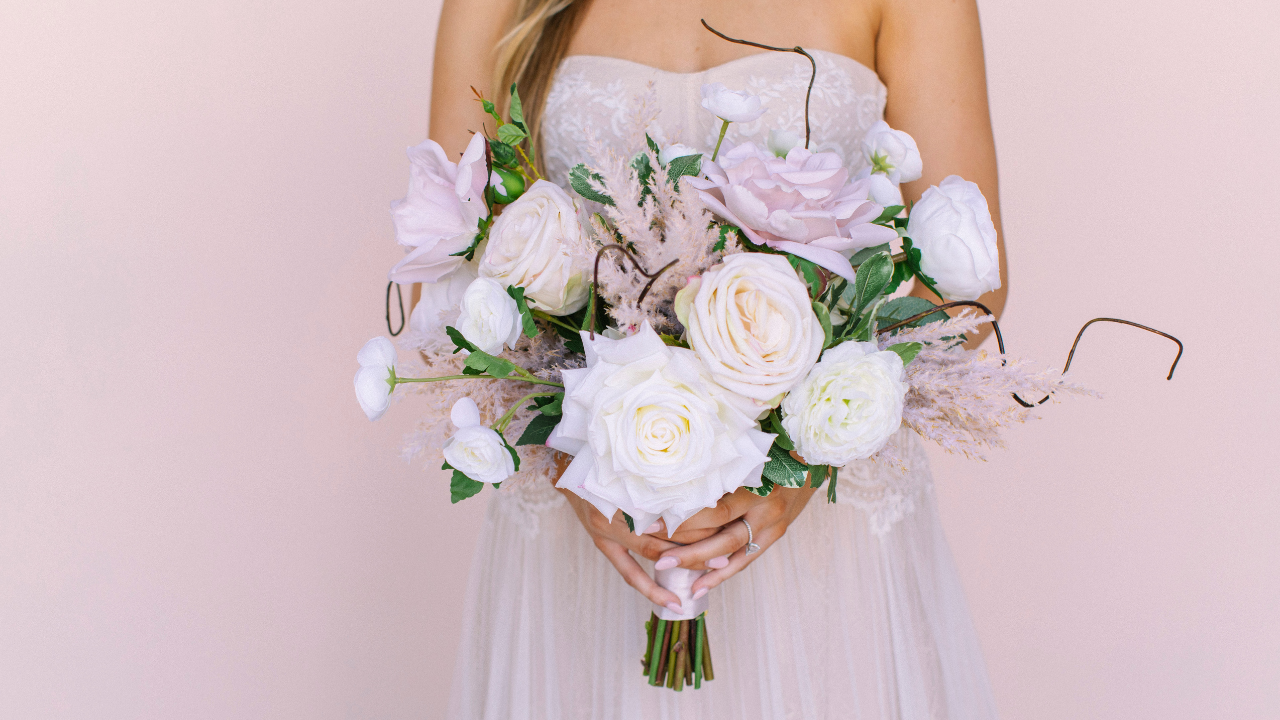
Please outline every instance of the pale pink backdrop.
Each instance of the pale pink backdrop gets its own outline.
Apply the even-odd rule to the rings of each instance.
[[[0,718],[439,718],[448,689],[466,576],[483,502],[451,507],[440,474],[401,463],[396,449],[416,410],[406,402],[370,425],[351,393],[355,349],[382,329],[383,273],[396,258],[386,204],[405,189],[404,147],[424,137],[437,2],[122,2],[9,2],[0,7],[0,578]],[[986,465],[934,454],[944,518],[967,589],[1003,716],[1012,720],[1280,718],[1280,480],[1277,476],[1277,314],[1265,289],[1277,278],[1280,10],[1268,0],[1039,3],[982,0],[1012,282],[1005,329],[1012,350],[1058,364],[1081,321],[1109,313],[1153,324],[1183,337],[1189,349],[1173,382],[1163,380],[1173,349],[1166,341],[1112,326],[1089,331],[1073,374],[1108,397],[1050,407]]]

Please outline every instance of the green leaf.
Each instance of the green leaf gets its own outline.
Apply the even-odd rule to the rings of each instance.
[[[894,264],[890,255],[886,250],[874,255],[861,264],[855,277],[855,296],[851,306],[854,310],[859,312],[883,292],[892,277]]]
[[[795,488],[802,487],[805,481],[807,466],[793,458],[787,450],[780,447],[776,440],[768,452],[769,459],[764,465],[763,476],[778,485]]]
[[[725,248],[730,234],[738,235],[739,229],[730,225],[720,225],[718,230],[719,234],[719,240],[713,245],[712,252],[722,252]]]
[[[516,443],[517,446],[530,445],[545,445],[547,439],[560,420],[560,415],[545,415],[541,414],[533,417],[528,424]]]
[[[817,271],[816,265],[810,261],[788,254],[786,257],[790,264],[799,271],[803,279],[810,288],[810,295],[811,299],[816,299],[820,293],[823,285],[821,277]]]
[[[659,336],[666,346],[680,347],[688,349],[689,347],[688,343],[681,338],[670,334],[660,334]]]
[[[859,266],[869,258],[881,252],[888,252],[891,246],[887,243],[882,245],[861,249],[850,258],[850,264],[856,267]]]
[[[623,512],[622,514],[629,531],[634,534],[635,532],[635,528],[634,519],[627,513]]]
[[[557,416],[562,414],[562,405],[565,393],[561,392],[550,396],[544,396],[533,399],[534,405],[528,408],[530,410],[538,410],[541,414],[546,415]]]
[[[521,460],[515,448],[511,444],[507,442],[505,438],[500,435],[502,438],[504,445],[512,457],[514,465],[514,471],[517,472],[520,470]]]
[[[839,468],[832,466],[830,469],[830,481],[828,485],[828,489],[827,498],[829,503],[835,503],[837,500],[837,478]]]
[[[491,152],[493,161],[495,165],[507,167],[513,169],[516,167],[517,163],[515,150],[511,145],[496,139],[490,141]]]
[[[470,367],[497,378],[504,378],[518,374],[519,369],[517,365],[510,361],[478,350],[472,351],[465,361],[465,367]]]
[[[891,206],[885,207],[880,216],[872,222],[876,224],[889,224],[905,207],[901,205]]]
[[[640,200],[642,205],[645,198],[653,194],[651,188],[654,171],[650,163],[648,154],[642,152],[637,154],[633,159],[630,166],[636,173],[641,186]]]
[[[451,326],[446,326],[445,331],[449,338],[454,342],[455,346],[454,354],[463,350],[474,353],[479,351],[479,348],[465,338],[460,331]]]
[[[903,282],[912,277],[912,272],[909,266],[906,262],[899,262],[894,264],[894,270],[893,275],[889,283],[884,290],[884,295],[892,294]]]
[[[887,298],[881,298],[863,315],[854,328],[849,339],[857,341],[866,342],[871,341],[874,333],[875,324],[881,307],[886,303]]]
[[[674,184],[678,183],[679,178],[685,176],[696,176],[701,173],[702,153],[674,158],[668,165],[668,179]]]
[[[596,189],[592,184],[602,182],[603,178],[598,174],[590,172],[583,164],[579,164],[570,171],[570,185],[579,195],[585,199],[613,207],[615,203],[612,198]]]
[[[810,482],[810,487],[816,489],[821,488],[828,476],[830,470],[830,466],[824,465],[813,465],[808,467]]]
[[[538,329],[534,321],[533,315],[528,306],[524,293],[524,288],[512,285],[506,288],[508,294],[515,300],[522,319],[523,333],[529,338],[535,337],[538,333]]]
[[[645,136],[646,143],[648,148],[652,151],[654,155],[659,155],[661,151],[657,144],[647,132]]]
[[[773,490],[776,486],[776,484],[762,475],[761,479],[762,483],[761,486],[753,488],[751,487],[746,487],[745,489],[762,497],[767,497]]]
[[[937,306],[927,299],[911,296],[891,299],[881,310],[878,316],[877,327],[886,327],[928,310]],[[918,327],[930,323],[944,320],[948,317],[945,312],[941,310],[910,323],[909,327]]]
[[[477,494],[483,489],[484,483],[471,479],[460,471],[454,469],[450,483],[451,503],[455,504],[463,500],[471,497]]]
[[[499,140],[510,145],[516,145],[523,141],[527,136],[526,132],[519,126],[515,124],[507,124],[499,127],[497,131],[497,135]]]
[[[908,343],[899,343],[889,346],[887,350],[894,352],[900,356],[904,366],[910,363],[923,347],[921,343],[917,342],[910,342]]]
[[[512,122],[518,124],[522,130],[525,129],[522,103],[517,90],[517,85],[513,83],[510,89],[511,98],[508,112],[511,118]]]
[[[773,409],[762,421],[762,426],[769,432],[775,433],[777,436],[774,441],[775,445],[787,451],[795,450],[794,445],[787,432],[783,426],[777,409]]]
[[[813,302],[812,307],[823,329],[825,338],[823,347],[825,348],[830,346],[833,340],[832,326],[829,311],[824,305],[818,302]]]

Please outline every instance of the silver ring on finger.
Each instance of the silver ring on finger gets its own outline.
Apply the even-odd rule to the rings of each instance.
[[[744,516],[743,518],[740,518],[746,527],[748,533],[748,537],[745,549],[745,554],[750,555],[761,550],[760,546],[753,542],[753,531],[751,526]]]

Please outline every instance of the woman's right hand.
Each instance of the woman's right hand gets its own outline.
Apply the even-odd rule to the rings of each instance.
[[[650,535],[636,535],[630,531],[620,510],[610,521],[593,506],[573,493],[563,489],[559,489],[574,510],[579,520],[592,539],[596,547],[602,552],[628,584],[655,604],[668,607],[677,613],[680,609],[680,600],[674,593],[659,586],[631,555],[630,551],[650,560],[655,560],[664,552],[679,545]]]

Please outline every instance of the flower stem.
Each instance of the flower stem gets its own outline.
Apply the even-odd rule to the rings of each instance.
[[[717,158],[720,147],[725,136],[730,123],[726,120],[721,119],[723,123],[722,125],[717,142],[712,155],[711,161],[715,162]]]
[[[562,384],[540,379],[532,375],[512,377],[499,377],[483,374],[478,375],[456,375],[425,378],[411,378],[395,377],[390,379],[394,384],[420,382],[432,382],[452,380],[510,380],[563,388]]]
[[[544,179],[536,167],[534,163],[525,152],[521,145],[517,144],[515,147],[516,151],[520,154],[524,161],[533,172],[537,179]]]
[[[512,405],[500,419],[491,428],[499,433],[503,432],[523,403],[535,397],[553,396],[559,393],[547,391],[549,392],[541,392],[531,393],[525,396]]]
[[[534,310],[532,312],[534,317],[551,323],[575,333],[579,332],[579,329],[572,326],[561,321],[554,316],[548,314],[542,311]]]

